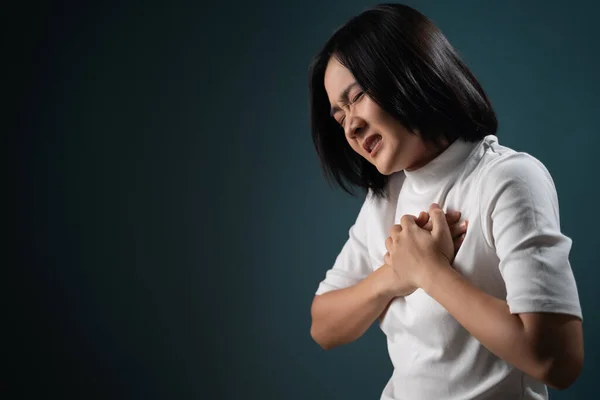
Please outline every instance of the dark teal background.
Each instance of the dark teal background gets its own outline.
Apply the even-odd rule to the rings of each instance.
[[[271,1],[210,3],[173,1],[80,4],[51,3],[8,12],[11,74],[7,75],[19,119],[14,153],[17,161],[16,279],[9,281],[12,324],[18,335],[6,345],[15,354],[10,381],[19,389],[10,398],[99,399],[377,399],[392,371],[382,333],[375,327],[357,342],[325,353],[310,339],[310,305],[314,291],[340,249],[362,201],[329,188],[323,178],[311,143],[308,121],[307,70],[311,58],[336,27],[371,4],[358,1]],[[586,361],[581,377],[569,391],[552,393],[552,399],[595,399],[600,369],[598,292],[599,273],[599,148],[600,36],[597,29],[599,7],[592,1],[407,1],[435,21],[447,35],[487,91],[498,113],[500,143],[539,157],[553,175],[559,195],[563,230],[573,239],[572,261],[584,314]]]

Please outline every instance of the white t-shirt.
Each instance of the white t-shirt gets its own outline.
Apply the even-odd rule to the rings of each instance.
[[[316,295],[354,285],[384,264],[385,242],[392,224],[397,224],[404,214],[418,215],[419,211],[427,211],[431,203],[436,202],[445,210],[458,210],[469,223],[467,234],[453,264],[468,280],[487,293],[507,302],[512,313],[533,312],[551,312],[582,316],[576,285],[569,261],[571,240],[560,232],[558,199],[552,178],[542,163],[528,154],[516,152],[499,144],[496,136],[490,135],[475,144],[457,140],[442,154],[422,168],[410,172],[402,171],[391,176],[388,199],[377,199],[369,193],[343,247],[334,264],[318,287]],[[387,338],[388,348],[394,371],[381,396],[381,400],[547,399],[546,386],[508,364],[487,350],[472,336],[438,303],[419,288],[414,294],[393,300],[380,325]]]

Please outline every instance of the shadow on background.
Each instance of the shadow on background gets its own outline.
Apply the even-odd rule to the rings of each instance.
[[[308,1],[291,3],[273,1],[216,3],[151,1],[87,5],[48,2],[28,9],[7,11],[10,69],[7,77],[18,119],[15,139],[17,259],[14,278],[7,279],[11,323],[18,335],[6,345],[13,358],[9,382],[16,384],[12,398],[93,399],[377,399],[392,371],[383,335],[376,326],[354,344],[328,352],[321,351],[309,337],[309,309],[313,293],[341,247],[362,200],[330,189],[322,178],[308,128],[307,69],[311,58],[336,27],[368,6],[361,1]],[[575,241],[571,258],[585,317],[586,360],[582,376],[569,391],[552,393],[552,399],[589,399],[597,390],[600,361],[597,283],[600,278],[597,229],[600,220],[594,204],[600,196],[597,128],[600,56],[596,19],[599,7],[591,1],[523,3],[515,0],[500,2],[460,1],[454,2],[408,1],[440,26],[486,89],[499,115],[501,143],[532,154],[544,162],[554,177],[560,199],[563,231]]]

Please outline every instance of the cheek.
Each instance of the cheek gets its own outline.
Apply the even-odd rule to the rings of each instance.
[[[370,98],[366,97],[363,104],[362,111],[366,120],[373,124],[378,125],[387,123],[387,119],[391,118],[379,105]]]

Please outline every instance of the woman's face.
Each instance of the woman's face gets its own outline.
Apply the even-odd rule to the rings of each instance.
[[[381,174],[388,175],[399,171],[416,169],[424,165],[434,157],[435,149],[430,145],[426,145],[418,134],[412,134],[401,124],[377,105],[363,90],[358,84],[351,72],[332,56],[325,71],[324,83],[331,107],[332,116],[344,129],[346,139],[354,151],[366,159],[376,167]]]

